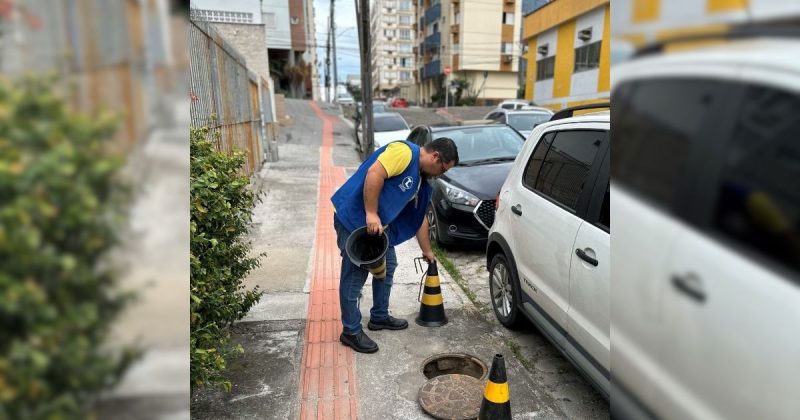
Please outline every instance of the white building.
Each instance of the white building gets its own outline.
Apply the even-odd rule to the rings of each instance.
[[[416,99],[415,76],[415,61],[413,49],[416,41],[413,27],[415,22],[415,12],[416,8],[414,0],[374,0],[370,10],[371,35],[372,81],[373,94],[378,97],[395,96]]]

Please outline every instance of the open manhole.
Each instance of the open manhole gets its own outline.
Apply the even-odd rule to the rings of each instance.
[[[486,365],[479,359],[472,355],[457,353],[449,353],[436,355],[425,360],[422,366],[422,373],[429,379],[419,391],[418,400],[422,409],[431,416],[438,419],[474,419],[478,416],[483,395],[483,384],[488,372]]]
[[[478,358],[469,354],[457,353],[446,353],[433,356],[425,360],[422,365],[422,372],[428,379],[447,374],[458,374],[470,376],[479,380],[483,381],[486,377],[488,373],[488,367]]]

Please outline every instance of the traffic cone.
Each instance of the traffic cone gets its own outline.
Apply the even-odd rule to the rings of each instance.
[[[441,293],[440,281],[438,276],[437,263],[434,261],[429,264],[424,283],[424,290],[422,294],[419,314],[416,319],[416,323],[421,326],[430,327],[436,327],[445,325],[448,321],[444,311],[443,301]]]
[[[489,377],[484,390],[484,395],[479,414],[479,420],[503,420],[512,418],[511,413],[506,372],[504,360],[502,354],[496,354],[492,364]]]

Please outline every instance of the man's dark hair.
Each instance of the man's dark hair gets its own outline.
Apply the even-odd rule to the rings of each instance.
[[[459,159],[457,147],[455,143],[452,139],[445,137],[440,137],[423,146],[428,152],[438,152],[443,162],[447,163],[451,162],[455,165],[459,164]]]

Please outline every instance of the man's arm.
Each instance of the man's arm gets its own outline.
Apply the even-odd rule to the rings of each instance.
[[[386,178],[388,178],[388,174],[385,168],[379,161],[375,161],[369,169],[366,176],[363,194],[366,216],[366,224],[368,233],[373,234],[382,234],[383,228],[378,212],[379,196]]]
[[[423,256],[429,264],[435,260],[434,255],[430,241],[429,234],[429,227],[427,217],[425,217],[421,226],[418,230],[416,234],[416,238],[420,247],[422,251]]]

